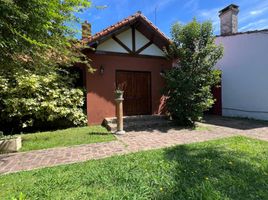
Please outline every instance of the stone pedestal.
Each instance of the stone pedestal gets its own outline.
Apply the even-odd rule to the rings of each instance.
[[[116,134],[123,134],[126,132],[123,129],[123,99],[124,101],[123,97],[119,97],[115,99],[116,103],[116,109],[117,125],[117,129]]]
[[[18,150],[22,147],[22,143],[21,138],[19,135],[18,137],[10,139],[4,139],[0,140],[0,152],[4,152],[6,153],[11,152],[15,152],[20,151]]]

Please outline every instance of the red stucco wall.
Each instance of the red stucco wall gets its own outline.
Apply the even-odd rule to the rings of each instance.
[[[86,75],[87,101],[87,108],[88,124],[101,124],[105,117],[115,117],[115,105],[114,98],[115,82],[116,82],[115,78],[116,70],[143,71],[151,71],[151,84],[152,106],[152,114],[161,114],[163,107],[163,98],[161,94],[161,90],[164,85],[164,81],[160,74],[161,70],[170,69],[171,63],[164,58],[132,57],[128,56],[116,55],[102,55],[98,54],[88,53],[88,55],[92,60],[92,67],[98,70],[94,74],[88,73]],[[104,67],[104,74],[99,74],[99,69],[101,65]]]

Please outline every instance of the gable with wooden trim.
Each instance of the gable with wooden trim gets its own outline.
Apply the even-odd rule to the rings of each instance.
[[[95,48],[95,51],[104,53],[105,52],[120,53],[134,55],[142,55],[164,57],[163,48],[170,44],[170,40],[156,27],[143,15],[139,11],[137,13],[117,23],[90,37],[85,39],[91,47]]]
[[[135,55],[135,54],[140,55],[162,56],[164,56],[164,54],[163,50],[158,47],[141,33],[137,30],[135,28],[133,32],[132,30],[134,29],[129,28],[129,29],[120,34],[109,39],[105,41],[98,45],[96,49],[97,51],[110,52],[125,53]]]

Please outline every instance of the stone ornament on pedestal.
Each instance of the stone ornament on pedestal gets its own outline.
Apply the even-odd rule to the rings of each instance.
[[[126,132],[123,129],[123,99],[124,101],[123,96],[123,91],[117,89],[115,92],[116,109],[117,125],[117,129],[116,134],[123,134]]]

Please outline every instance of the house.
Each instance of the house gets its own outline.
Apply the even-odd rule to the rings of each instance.
[[[121,87],[124,91],[124,100],[123,104],[124,110],[124,115],[128,116],[133,115],[141,115],[162,114],[164,107],[164,98],[160,92],[164,85],[164,80],[161,74],[166,70],[171,68],[172,63],[166,59],[162,48],[170,44],[170,40],[140,12],[137,13],[117,23],[94,35],[91,35],[91,25],[86,22],[82,25],[82,40],[88,44],[94,50],[88,50],[84,53],[92,60],[92,67],[97,70],[94,74],[86,72],[85,75],[87,94],[87,115],[89,124],[101,124],[105,117],[115,117],[115,107],[114,92],[117,87]]]
[[[244,32],[238,32],[238,19],[239,7],[232,4],[220,11],[220,16],[221,34],[216,39],[216,43],[224,45],[224,55],[217,65],[222,72],[222,92],[220,101],[222,101],[222,113],[224,116],[228,116],[252,118],[264,120],[268,120],[268,30],[260,30]]]
[[[161,73],[172,67],[172,62],[165,59],[163,48],[170,44],[170,40],[140,12],[137,13],[117,23],[94,35],[91,35],[91,25],[85,21],[82,27],[82,40],[94,49],[85,52],[88,57],[92,59],[92,67],[96,69],[96,72],[92,74],[85,71],[85,75],[87,94],[87,115],[89,124],[101,124],[105,117],[115,117],[115,110],[114,91],[117,87],[121,87],[125,91],[124,96],[124,116],[140,115],[163,114],[165,101],[161,93],[164,83]],[[267,76],[268,72],[268,30],[260,30],[244,32],[238,32],[238,18],[239,8],[237,5],[231,4],[219,12],[221,33],[216,39],[216,43],[224,46],[224,57],[218,62],[217,66],[222,72],[222,76],[221,87],[214,88],[212,92],[216,101],[211,111],[215,114],[224,116],[243,117],[268,120],[268,80]]]

